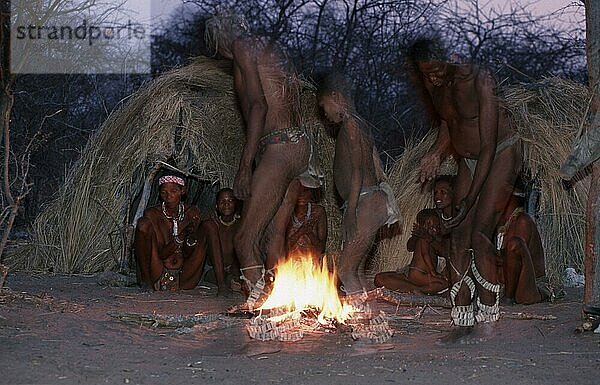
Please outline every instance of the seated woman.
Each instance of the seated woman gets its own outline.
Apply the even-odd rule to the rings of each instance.
[[[448,235],[441,236],[441,218],[448,219],[453,216],[453,176],[443,175],[436,178],[434,185],[434,198],[436,209],[423,209],[417,215],[416,222],[413,226],[412,235],[407,243],[407,250],[413,253],[413,257],[409,266],[401,271],[380,273],[375,276],[375,286],[403,292],[413,292],[429,294],[436,294],[446,291],[449,286],[448,278],[438,273],[438,257],[448,257],[450,248]]]
[[[549,300],[553,301],[555,296],[553,288],[546,282],[544,253],[539,232],[534,221],[523,209],[524,200],[521,187],[516,187],[503,214],[497,233],[497,247],[499,251],[499,274],[500,282],[504,284],[505,290],[503,303],[508,304],[531,304]]]
[[[175,291],[181,289],[191,289],[196,286],[201,275],[205,254],[205,242],[198,230],[200,219],[200,213],[198,208],[183,203],[183,198],[186,192],[185,181],[183,177],[176,175],[169,175],[159,178],[159,190],[161,203],[146,210],[143,217],[139,220],[136,228],[134,245],[141,278],[141,283],[143,287],[159,290]]]
[[[320,205],[315,203],[313,193],[313,189],[300,185],[297,200],[289,223],[286,232],[286,248],[288,256],[300,255],[311,256],[316,265],[321,264],[321,259],[326,247],[327,237],[327,215],[325,209]]]
[[[224,294],[231,290],[238,291],[242,287],[238,280],[241,274],[239,261],[236,255],[233,243],[233,239],[239,228],[239,204],[231,188],[222,188],[217,192],[215,206],[215,212],[209,219],[203,222],[201,226],[202,230],[206,235],[207,243],[212,269],[207,271],[206,280],[214,282],[218,285],[218,294]]]

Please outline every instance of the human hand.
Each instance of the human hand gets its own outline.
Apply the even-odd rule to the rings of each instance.
[[[250,195],[250,190],[251,172],[249,168],[244,167],[240,167],[236,175],[233,188],[234,190],[234,194],[238,199],[243,200],[247,199]]]
[[[343,227],[343,238],[346,242],[350,242],[353,241],[356,235],[357,229],[356,218],[356,214],[347,214],[346,218],[344,218]]]
[[[432,180],[437,174],[437,172],[441,164],[441,158],[439,152],[430,152],[424,156],[421,160],[420,165],[420,183],[424,184]]]

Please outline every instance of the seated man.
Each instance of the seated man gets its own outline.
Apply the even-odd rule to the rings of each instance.
[[[499,270],[500,282],[504,282],[505,290],[503,302],[507,304],[531,304],[554,299],[554,291],[545,281],[545,260],[540,235],[534,221],[523,209],[524,200],[522,190],[516,186],[514,192],[502,216],[497,233],[497,247],[499,251],[501,266]]]
[[[240,273],[240,267],[238,259],[235,252],[233,240],[239,228],[238,200],[235,197],[232,188],[222,188],[217,193],[216,198],[215,213],[207,220],[202,223],[201,227],[207,238],[207,245],[211,263],[214,271],[208,273],[207,281],[215,280],[219,288],[219,293],[226,293],[229,289],[240,290],[241,285],[239,281]]]
[[[442,236],[440,229],[442,219],[449,220],[453,215],[453,176],[443,175],[437,177],[434,183],[434,200],[436,209],[423,209],[417,215],[417,222],[413,226],[413,232],[407,243],[407,248],[413,255],[410,265],[398,272],[385,272],[375,275],[375,286],[403,292],[414,292],[428,294],[436,294],[446,291],[449,286],[448,279],[438,273],[438,257],[447,257],[449,253],[449,236]]]
[[[202,272],[202,267],[205,257],[204,240],[198,232],[198,227],[200,220],[200,214],[199,209],[181,202],[186,192],[185,181],[182,176],[169,175],[159,178],[159,188],[161,203],[146,210],[143,217],[137,222],[135,237],[135,252],[139,267],[143,287],[161,290],[175,291],[181,289],[193,289],[197,284]]]
[[[324,207],[313,202],[313,189],[302,186],[299,182],[292,182],[299,184],[299,191],[295,206],[286,233],[286,247],[288,255],[295,255],[299,254],[311,256],[316,264],[320,264],[322,255],[325,251],[327,236],[327,215]]]
[[[372,246],[379,228],[399,221],[399,214],[394,195],[389,184],[383,180],[384,176],[379,155],[366,131],[369,126],[357,115],[349,87],[344,78],[334,72],[322,76],[318,83],[317,93],[319,106],[323,109],[326,119],[334,125],[329,133],[336,141],[334,160],[334,182],[340,197],[344,202],[342,224],[343,236],[342,251],[337,264],[337,271],[345,292],[350,295],[364,292],[364,285],[359,275],[359,269],[363,263],[369,250]]]

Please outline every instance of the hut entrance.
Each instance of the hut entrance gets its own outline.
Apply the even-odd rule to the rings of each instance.
[[[143,215],[145,210],[160,203],[160,198],[158,181],[162,176],[171,175],[175,173],[184,176],[187,192],[185,196],[184,203],[198,207],[202,215],[202,220],[208,218],[213,211],[216,194],[220,187],[220,183],[202,179],[198,176],[193,174],[184,172],[166,163],[158,162],[148,173],[143,184],[133,199],[129,207],[127,223],[128,232],[125,241],[125,245],[121,249],[121,256],[120,265],[121,271],[129,271],[135,268],[139,281],[139,270],[133,246],[135,230],[138,221]]]

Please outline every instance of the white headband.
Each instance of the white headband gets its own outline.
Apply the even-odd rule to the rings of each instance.
[[[159,186],[165,183],[174,183],[183,186],[185,186],[185,182],[183,178],[175,176],[169,175],[168,176],[164,176],[160,178],[159,179]]]

